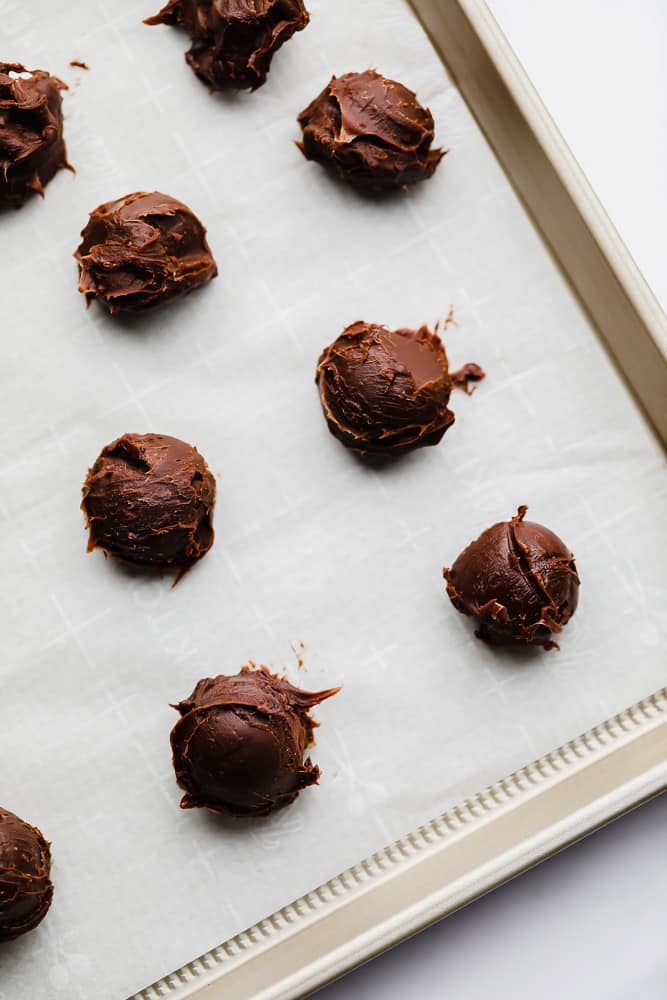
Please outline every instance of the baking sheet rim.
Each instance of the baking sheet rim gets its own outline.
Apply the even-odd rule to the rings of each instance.
[[[234,1000],[288,1000],[304,996],[583,837],[667,788],[667,687],[486,789],[193,961],[134,995],[130,1000],[185,1000],[192,997]]]

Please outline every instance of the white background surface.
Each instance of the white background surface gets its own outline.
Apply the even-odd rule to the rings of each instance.
[[[489,4],[523,64],[663,307],[667,309],[667,268],[664,263],[665,227],[667,220],[667,186],[665,170],[667,155],[667,4],[662,0],[490,0]]]
[[[667,924],[667,795],[662,797],[481,900],[321,993],[326,1000],[402,1000],[406,998],[480,1000],[495,997],[516,1000],[625,1000],[629,997],[662,1000],[667,996],[667,956],[664,943]],[[661,303],[667,306],[667,270],[664,251],[667,222],[667,86],[667,5],[661,0],[490,0],[490,5]]]

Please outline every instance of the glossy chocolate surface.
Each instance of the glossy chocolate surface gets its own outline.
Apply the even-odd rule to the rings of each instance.
[[[357,451],[397,454],[422,446],[437,444],[456,418],[448,407],[452,386],[485,376],[479,366],[465,366],[476,370],[472,373],[450,375],[444,346],[438,335],[424,326],[417,330],[403,329],[392,331],[383,326],[359,321],[351,325],[321,353],[316,373],[322,406],[330,430],[343,444]]]
[[[452,566],[443,571],[447,584],[447,593],[457,610],[478,619],[478,637],[486,641],[500,643],[517,641],[542,646],[546,649],[557,647],[552,637],[560,632],[575,612],[578,601],[579,580],[573,555],[561,539],[546,527],[537,523],[525,521],[526,506],[520,506],[517,515],[508,522],[497,523],[485,531],[462,552]]]
[[[237,816],[266,815],[292,802],[302,789],[317,782],[320,773],[309,757],[304,761],[305,750],[311,744],[314,724],[308,714],[309,709],[337,692],[338,688],[314,693],[300,690],[262,668],[254,671],[245,666],[238,674],[200,680],[190,697],[174,706],[181,716],[170,734],[177,782],[185,793],[181,801],[181,808],[205,807],[214,811]]]
[[[42,70],[27,71],[23,65],[16,63],[0,63],[0,204],[20,207],[31,193],[43,195],[45,186],[60,168],[69,167],[63,135],[63,120],[61,91],[68,88],[62,81]]]
[[[85,479],[82,506],[89,531],[88,551],[96,548],[134,564],[154,566],[163,570],[176,569],[178,578],[210,549],[214,538],[212,519],[216,493],[215,480],[201,454],[192,446],[176,438],[155,434],[125,434],[104,448]]]
[[[201,286],[217,275],[217,267],[207,242],[205,227],[186,205],[162,193],[136,192],[120,199],[100,205],[91,213],[89,221],[81,234],[81,243],[74,255],[79,264],[80,280],[79,289],[89,302],[97,297],[112,313],[122,310],[139,311],[184,295]]]
[[[444,150],[431,148],[434,137],[434,123],[430,111],[419,104],[415,94],[398,82],[387,79],[372,69],[361,73],[348,73],[338,78],[333,77],[324,89],[297,118],[304,134],[299,147],[307,158],[321,163],[342,178],[360,188],[376,193],[381,193],[409,186],[432,175],[444,155]]]
[[[144,22],[150,25],[163,24],[185,28],[193,42],[186,56],[186,60],[196,75],[213,90],[232,89],[258,89],[266,80],[274,53],[296,32],[305,28],[310,19],[302,0],[170,0],[159,13]]]
[[[0,807],[0,941],[7,941],[35,928],[45,916],[51,904],[53,892],[53,886],[50,879],[51,857],[49,844],[38,829],[31,826],[9,811]]]

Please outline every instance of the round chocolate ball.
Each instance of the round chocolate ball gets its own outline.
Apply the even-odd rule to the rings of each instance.
[[[164,24],[184,28],[193,42],[185,58],[195,74],[213,90],[234,89],[258,89],[266,80],[274,53],[296,32],[306,27],[309,21],[309,16],[302,0],[203,0],[170,0],[159,13],[145,20],[148,25]]]
[[[89,531],[88,551],[99,548],[108,554],[134,564],[154,566],[162,570],[175,569],[179,578],[212,547],[214,536],[212,518],[217,484],[202,455],[192,446],[178,439],[164,435],[128,433],[106,446],[88,473],[83,488],[82,506]]]
[[[316,373],[322,406],[331,433],[347,446],[357,451],[397,454],[423,446],[437,444],[456,418],[448,406],[452,386],[445,349],[439,337],[424,326],[417,330],[400,329],[393,331],[376,324],[357,322],[350,326],[321,353]]]
[[[200,680],[190,697],[174,706],[181,716],[171,732],[173,762],[178,784],[186,792],[181,801],[181,808],[205,807],[216,812],[239,816],[264,816],[291,803],[302,789],[317,782],[320,773],[309,757],[304,761],[305,750],[312,742],[314,723],[308,714],[308,709],[336,693],[338,688],[314,693],[300,690],[263,668],[252,671],[246,666],[237,674]]]
[[[62,81],[43,70],[28,71],[21,63],[0,63],[0,204],[20,207],[31,193],[43,195],[45,186],[60,168],[69,167],[63,135],[62,90],[67,88]]]
[[[53,886],[49,877],[51,865],[50,846],[40,831],[5,809],[0,808],[0,941],[7,941],[35,928],[45,916],[51,904],[53,892]]]
[[[525,521],[526,506],[522,506],[510,521],[497,523],[485,531],[462,552],[451,567],[443,570],[447,585],[447,594],[457,610],[478,620],[477,637],[492,643],[519,642],[542,646],[546,649],[558,648],[552,637],[562,630],[576,610],[580,583],[573,554],[557,535],[541,524]]]
[[[351,184],[374,193],[382,193],[406,187],[431,176],[445,154],[443,150],[431,148],[434,137],[434,124],[431,112],[417,101],[415,93],[396,81],[387,79],[374,70],[358,73],[348,73],[338,78],[333,77],[324,89],[297,118],[304,134],[300,147],[307,159],[317,161]]]
[[[81,234],[81,242],[74,255],[79,265],[80,280],[79,291],[85,295],[87,303],[97,298],[113,313],[121,311],[140,311],[185,295],[200,287],[217,275],[217,267],[206,239],[206,230],[200,221],[186,205],[167,195],[159,193],[135,192],[117,200],[100,205],[90,215],[89,221]]]

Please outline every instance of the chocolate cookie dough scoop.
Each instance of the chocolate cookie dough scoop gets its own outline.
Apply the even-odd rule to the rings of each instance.
[[[434,136],[434,122],[430,111],[418,102],[415,93],[396,81],[385,78],[373,69],[360,73],[348,73],[338,78],[334,76],[324,89],[297,118],[303,133],[302,142],[298,144],[307,159],[319,162],[343,179],[359,188],[375,193],[381,193],[406,187],[432,176],[445,153],[440,149],[431,149]]]
[[[184,28],[190,36],[192,44],[185,58],[195,74],[213,90],[232,89],[256,89],[266,82],[273,55],[295,32],[303,30],[310,21],[303,0],[170,0],[159,13],[145,20],[148,25],[165,24]]]
[[[302,691],[264,669],[252,670],[245,666],[238,674],[200,680],[190,697],[174,706],[181,716],[170,734],[177,782],[185,793],[181,801],[181,808],[205,807],[216,812],[240,816],[266,816],[292,802],[302,789],[317,782],[320,773],[309,757],[304,761],[305,749],[311,745],[314,723],[308,713],[309,709],[338,692],[338,688],[317,692]]]
[[[100,205],[90,215],[89,221],[81,234],[81,243],[74,255],[79,265],[80,278],[79,291],[86,295],[87,304],[96,297],[113,313],[123,310],[139,311],[190,293],[217,275],[217,267],[208,245],[204,226],[188,207],[170,196],[156,192],[135,192],[117,200]]]
[[[88,551],[98,548],[111,555],[133,564],[153,566],[162,571],[174,570],[177,574],[176,581],[211,548],[214,538],[212,518],[216,494],[216,482],[204,459],[196,448],[176,438],[157,434],[125,434],[104,448],[86,477],[81,507],[84,512],[89,533]]]
[[[45,916],[51,904],[54,889],[50,879],[51,858],[50,846],[39,830],[5,809],[0,808],[0,942],[13,939],[35,928]]]
[[[456,418],[448,406],[452,388],[485,377],[479,365],[470,364],[450,375],[445,349],[440,337],[423,326],[419,330],[401,329],[392,331],[383,326],[359,321],[346,328],[338,338],[321,353],[316,373],[322,408],[331,433],[348,447],[361,453],[399,454],[424,446],[437,444]]]
[[[542,524],[524,521],[527,506],[521,506],[511,521],[497,523],[485,531],[462,552],[451,567],[443,570],[447,585],[447,594],[457,610],[478,620],[477,637],[491,643],[518,642],[542,646],[546,649],[558,648],[552,637],[562,630],[576,610],[580,583],[573,555],[561,539]]]
[[[62,81],[42,70],[27,71],[20,63],[0,63],[0,204],[20,207],[31,193],[44,194],[44,188],[60,168],[69,168],[63,136],[62,90],[67,89]]]

